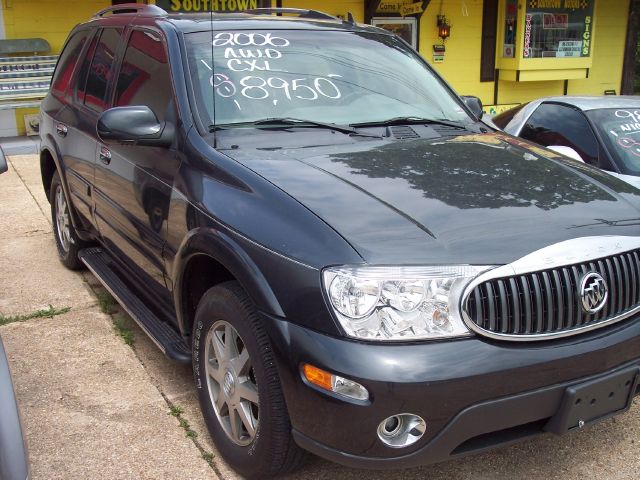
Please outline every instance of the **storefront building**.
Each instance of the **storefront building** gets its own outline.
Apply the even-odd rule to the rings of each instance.
[[[235,11],[264,6],[316,9],[344,18],[351,12],[356,21],[374,24],[396,32],[415,48],[460,94],[480,96],[487,112],[495,113],[511,106],[544,96],[570,94],[595,95],[633,93],[633,75],[637,32],[632,26],[636,14],[632,12],[633,0],[436,0],[416,2],[412,0],[150,0],[140,3],[155,3],[170,12]],[[69,31],[74,25],[87,19],[95,12],[113,3],[108,0],[1,0],[0,23],[0,38],[11,39],[41,37],[49,42],[53,54],[59,53]],[[18,109],[14,111],[0,111],[0,135],[23,132],[23,115],[37,110]]]

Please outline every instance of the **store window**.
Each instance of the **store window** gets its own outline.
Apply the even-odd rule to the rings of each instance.
[[[505,5],[504,38],[502,54],[503,58],[515,58],[516,29],[518,10],[517,0],[506,0]]]
[[[400,37],[415,49],[417,49],[417,19],[413,17],[399,18],[373,18],[371,24],[389,31]]]
[[[594,0],[528,0],[525,17],[523,53],[523,58],[572,58],[589,57],[591,52],[591,43]],[[505,54],[507,46],[505,31]],[[507,15],[509,7],[510,2],[507,2]]]

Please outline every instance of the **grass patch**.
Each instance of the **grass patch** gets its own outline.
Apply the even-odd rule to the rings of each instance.
[[[133,347],[134,343],[134,335],[132,331],[128,329],[127,323],[125,317],[121,316],[115,316],[112,320],[115,329],[118,334],[128,346]]]
[[[183,411],[182,407],[175,405],[177,406],[171,406],[170,411],[169,410],[168,414],[175,417],[179,417],[183,412]]]
[[[197,432],[191,429],[188,421],[182,416],[183,411],[184,412],[183,408],[177,405],[174,405],[170,407],[168,414],[177,418],[179,422],[179,426],[185,430],[186,437],[193,439],[197,438]],[[202,453],[208,453],[203,451]]]
[[[213,463],[214,456],[213,454],[209,452],[203,451],[201,454],[202,458],[211,466]]]
[[[8,316],[0,315],[0,326],[15,322],[19,322],[28,320],[36,318],[52,318],[55,316],[67,313],[71,310],[71,307],[56,308],[51,305],[50,304],[48,309],[43,309],[37,310],[28,314]]]
[[[167,414],[172,416],[178,419],[179,425],[185,432],[185,436],[191,439],[200,452],[202,457],[214,471],[220,475],[214,463],[214,454],[205,450],[197,438],[197,432],[191,429],[188,421],[183,416],[184,410],[181,406],[170,403],[163,393],[165,400],[170,407],[170,409]]]
[[[115,313],[115,308],[117,304],[116,300],[112,297],[110,293],[105,290],[103,290],[96,293],[99,306],[102,313],[109,314]]]

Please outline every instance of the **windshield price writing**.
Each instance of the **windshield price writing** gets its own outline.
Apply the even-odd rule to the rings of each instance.
[[[315,100],[322,96],[332,99],[341,99],[341,93],[337,86],[327,77],[297,78],[290,81],[280,77],[272,76],[267,78],[251,75],[242,77],[239,82],[241,89],[226,75],[221,73],[210,76],[210,82],[218,95],[224,98],[232,97],[238,93],[247,99],[262,100],[270,97],[270,89],[281,90],[288,100],[295,98],[302,100]],[[329,77],[340,77],[337,75],[329,75]]]
[[[640,131],[640,111],[636,110],[637,111],[621,110],[616,110],[615,115],[617,118],[624,119],[627,123],[622,124],[619,126],[622,132],[636,131]]]
[[[200,60],[212,73],[209,82],[217,95],[223,98],[233,98],[237,108],[241,109],[238,99],[259,100],[271,99],[275,106],[280,99],[291,101],[296,100],[314,101],[322,97],[335,100],[341,98],[341,91],[332,78],[339,78],[340,75],[332,74],[313,76],[299,76],[278,68],[277,61],[282,58],[291,43],[287,38],[267,33],[219,32],[213,37],[212,46],[222,48],[226,66],[229,73],[216,73],[206,61]]]

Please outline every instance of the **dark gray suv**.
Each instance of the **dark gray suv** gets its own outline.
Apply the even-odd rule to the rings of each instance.
[[[375,468],[407,467],[456,457],[543,432],[564,433],[627,410],[635,393],[640,360],[640,191],[608,174],[483,125],[478,99],[458,97],[415,51],[389,32],[308,10],[277,9],[239,14],[170,15],[155,6],[129,5],[106,9],[71,32],[42,106],[42,179],[51,202],[55,236],[61,261],[70,268],[88,266],[163,351],[174,360],[191,363],[204,417],[220,453],[236,470],[249,477],[277,475],[296,467],[304,449],[346,465]]]

